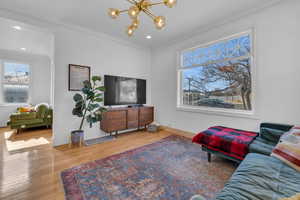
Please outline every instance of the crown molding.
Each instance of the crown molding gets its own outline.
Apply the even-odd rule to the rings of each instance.
[[[0,17],[7,18],[25,23],[32,25],[38,26],[39,28],[43,28],[45,31],[53,33],[60,28],[64,28],[70,30],[81,33],[86,34],[95,38],[102,39],[106,39],[116,43],[135,48],[139,49],[150,50],[165,46],[169,46],[175,44],[177,44],[183,41],[187,41],[197,35],[205,33],[211,30],[216,28],[239,20],[246,17],[257,13],[263,10],[274,6],[285,1],[281,0],[275,0],[253,8],[249,10],[224,19],[218,22],[208,25],[201,26],[194,29],[194,31],[188,31],[192,33],[182,34],[174,37],[174,38],[164,42],[154,42],[149,45],[142,45],[109,35],[102,32],[97,32],[90,29],[74,25],[63,23],[56,21],[51,21],[43,20],[33,16],[24,14],[6,9],[0,8]]]
[[[155,50],[156,48],[160,48],[164,46],[169,46],[182,43],[191,40],[198,35],[209,32],[210,31],[221,26],[232,23],[247,17],[255,14],[284,2],[283,0],[275,0],[271,2],[268,2],[259,6],[253,8],[245,12],[241,12],[233,16],[224,19],[220,21],[210,25],[205,25],[194,29],[194,31],[189,31],[192,33],[181,35],[175,36],[174,38],[169,40],[165,42],[155,43],[154,42],[152,46],[150,46],[151,50]]]
[[[81,33],[86,34],[93,37],[97,39],[104,39],[109,40],[113,42],[138,49],[150,50],[150,48],[146,46],[141,45],[125,40],[115,37],[109,35],[101,32],[97,32],[90,29],[74,25],[63,23],[56,21],[50,21],[42,19],[37,19],[39,18],[29,15],[27,15],[17,12],[6,9],[0,8],[0,17],[18,21],[41,28],[42,31],[53,33],[55,36],[55,32],[60,29],[65,29]]]

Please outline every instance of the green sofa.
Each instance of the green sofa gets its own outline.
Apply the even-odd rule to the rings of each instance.
[[[10,121],[9,119],[8,126],[12,129],[16,129],[18,134],[22,129],[37,127],[43,127],[43,126],[47,127],[51,127],[52,125],[53,115],[53,111],[49,106],[44,104],[40,104],[35,107],[35,111],[33,112],[27,112],[23,113],[19,112],[13,113],[10,117]]]

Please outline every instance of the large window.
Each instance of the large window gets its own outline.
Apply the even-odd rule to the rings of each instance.
[[[179,72],[180,88],[178,97],[180,98],[178,101],[181,107],[205,108],[214,108],[213,110],[228,110],[253,111],[252,93],[252,50],[251,33],[248,32],[199,47],[186,50],[181,53],[181,60],[179,68]]]
[[[3,98],[2,100],[4,104],[17,103],[28,103],[29,99],[29,95],[30,75],[30,68],[28,64],[17,63],[13,62],[8,62],[4,61],[3,63],[2,61],[3,66],[2,71],[3,69],[2,82],[2,94]]]

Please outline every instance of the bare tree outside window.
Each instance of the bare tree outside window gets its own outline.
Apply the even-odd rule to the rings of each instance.
[[[196,48],[182,52],[182,65],[179,70],[181,74],[181,89],[182,87],[181,96],[182,104],[186,106],[198,106],[218,108],[252,111],[252,88],[251,65],[251,39],[250,34],[243,34],[243,35],[211,44],[204,47]]]

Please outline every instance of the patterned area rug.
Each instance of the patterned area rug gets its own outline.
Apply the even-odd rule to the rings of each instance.
[[[189,200],[194,194],[200,194],[209,199],[213,199],[217,193],[222,189],[235,170],[235,166],[232,162],[218,158],[214,158],[212,163],[208,163],[206,155],[198,144],[193,144],[190,139],[178,136],[170,136],[158,142],[129,151],[92,162],[88,163],[66,170],[61,173],[62,180],[66,195],[66,199],[71,200],[167,200]]]

